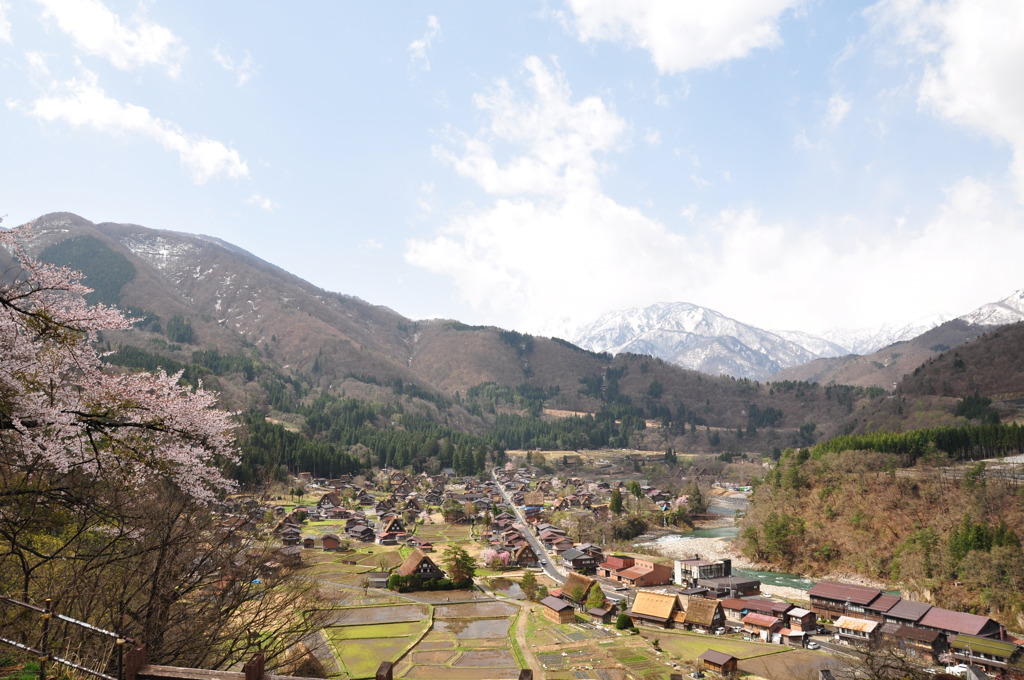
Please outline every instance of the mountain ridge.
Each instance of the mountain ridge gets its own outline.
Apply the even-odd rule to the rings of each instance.
[[[420,418],[475,435],[489,434],[504,416],[528,418],[504,423],[495,441],[538,442],[561,449],[614,441],[616,446],[713,452],[770,450],[806,445],[838,433],[856,432],[879,422],[900,422],[884,395],[901,375],[886,376],[885,391],[869,380],[851,387],[830,385],[828,379],[775,377],[771,383],[697,372],[637,351],[639,343],[614,356],[555,338],[538,337],[489,326],[472,326],[453,320],[413,321],[390,309],[319,288],[241,249],[211,238],[116,223],[95,224],[73,215],[57,213],[40,217],[28,245],[32,255],[54,254],[53,246],[78,239],[75,248],[56,249],[72,260],[59,262],[83,270],[86,285],[104,280],[90,254],[115,253],[126,261],[111,299],[141,321],[129,331],[105,333],[101,340],[125,368],[186,367],[221,394],[228,409],[255,410],[312,438],[334,437],[321,420],[312,426],[306,419],[313,404],[337,410],[345,399],[372,405],[378,415],[373,427],[402,429],[409,418]],[[693,342],[691,329],[706,331],[719,324],[743,334],[754,332],[736,321],[710,316],[691,304],[688,319],[674,328],[673,341],[721,374],[734,369],[718,354],[725,349],[749,362],[764,361],[768,348],[781,347],[794,353],[790,341],[778,334],[743,336],[748,344],[730,338]],[[590,414],[587,435],[553,427],[562,413]],[[938,396],[938,406],[923,398],[931,422],[953,419],[948,397]],[[947,328],[928,341],[935,352],[963,339]]]
[[[833,329],[820,335],[791,330],[764,330],[727,317],[714,310],[685,302],[661,303],[609,312],[578,328],[570,335],[574,343],[594,351],[615,353],[626,351],[656,356],[684,367],[708,373],[761,380],[805,378],[812,376],[825,382],[842,382],[838,375],[830,373],[828,367],[840,367],[856,361],[855,357],[874,355],[900,343],[909,342],[953,319],[944,314],[924,317],[902,325],[886,324],[874,329]],[[955,319],[979,329],[1024,320],[1024,293],[1024,289],[998,302],[988,304]],[[858,376],[853,384],[868,384],[890,388],[896,376],[888,375],[868,379]],[[947,337],[951,342],[962,342],[978,336],[981,332],[967,331],[958,339]],[[892,362],[871,359],[868,364],[884,368]]]

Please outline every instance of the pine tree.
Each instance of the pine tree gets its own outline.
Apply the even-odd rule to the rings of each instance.
[[[536,577],[532,571],[527,570],[524,574],[520,582],[520,587],[528,599],[532,601],[536,599],[538,586]]]
[[[612,491],[609,507],[610,511],[619,516],[623,511],[623,504],[622,495],[619,489],[617,488]]]

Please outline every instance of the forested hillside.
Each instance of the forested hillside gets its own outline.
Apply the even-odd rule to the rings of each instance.
[[[935,395],[960,397],[977,394],[991,398],[996,402],[1010,402],[1005,405],[1011,407],[1024,398],[1024,322],[997,328],[986,333],[974,341],[943,352],[914,369],[900,383],[898,392],[908,395]]]
[[[1016,324],[989,331],[977,339],[954,348],[936,347],[937,354],[903,378],[894,393],[870,405],[856,429],[805,448],[788,450],[759,483],[741,529],[742,550],[754,560],[807,574],[856,573],[888,583],[914,598],[952,608],[991,614],[1015,627],[1024,626],[1024,557],[1020,542],[1024,532],[1024,463],[1014,462],[1024,451],[1024,433],[1019,406],[1024,392],[1024,325]]]
[[[352,297],[324,291],[229,244],[213,239],[122,224],[94,224],[74,215],[59,213],[40,218],[25,238],[26,250],[42,259],[83,271],[91,300],[120,306],[136,321],[132,330],[103,332],[98,338],[106,362],[117,370],[181,372],[181,381],[217,391],[222,405],[245,415],[238,417],[245,458],[233,473],[240,481],[258,484],[303,469],[331,475],[378,465],[477,472],[512,448],[576,449],[605,447],[716,453],[741,452],[779,456],[784,449],[810,446],[838,435],[952,425],[958,422],[957,399],[940,394],[890,395],[884,389],[781,380],[771,383],[704,375],[647,356],[594,354],[562,340],[445,320],[416,321]]]
[[[568,449],[606,447],[720,452],[735,451],[771,452],[857,428],[857,414],[882,399],[881,391],[787,383],[771,385],[686,371],[657,359],[632,355],[611,356],[583,350],[565,341],[443,320],[415,321],[358,299],[319,289],[231,245],[212,239],[121,224],[94,224],[74,215],[59,213],[40,218],[25,238],[26,250],[42,259],[83,271],[91,300],[119,306],[137,321],[131,331],[110,331],[99,335],[106,363],[123,371],[182,371],[182,381],[218,391],[222,405],[242,413],[246,459],[235,474],[246,483],[283,477],[286,470],[315,468],[329,474],[385,464],[428,469],[452,466],[460,471],[477,472],[486,461],[500,460],[506,448]]]
[[[1024,626],[1024,558],[1020,541],[1024,524],[1024,488],[1020,478],[1024,466],[965,461],[948,467],[944,455],[935,451],[920,458],[914,467],[901,467],[910,461],[901,455],[860,450],[830,451],[824,446],[813,453],[807,450],[787,452],[773,471],[758,485],[751,508],[742,522],[741,539],[744,552],[754,559],[802,573],[819,574],[836,571],[861,574],[894,585],[913,598],[953,608],[992,614]]]

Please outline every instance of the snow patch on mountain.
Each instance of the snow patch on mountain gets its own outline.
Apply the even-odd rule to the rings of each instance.
[[[895,343],[909,340],[953,318],[943,314],[935,314],[917,319],[906,324],[884,324],[880,327],[855,329],[843,328],[829,329],[820,335],[827,340],[847,349],[848,353],[866,355]]]
[[[801,331],[783,330],[774,330],[772,332],[790,341],[803,347],[816,354],[818,358],[825,358],[843,356],[852,353],[846,345],[837,343],[815,335]]]
[[[984,305],[973,311],[958,318],[972,324],[981,325],[1002,325],[1024,321],[1024,289],[1017,291],[1000,301]]]
[[[157,236],[151,236],[140,234],[132,234],[122,238],[121,243],[133,253],[145,260],[158,269],[163,270],[168,270],[186,261],[195,249],[191,244],[178,240],[172,240]]]
[[[571,339],[580,346],[598,352],[647,354],[702,372],[763,379],[784,368],[805,363],[819,357],[818,353],[780,334],[760,329],[727,317],[715,311],[688,303],[664,303],[607,313],[576,331]],[[826,341],[817,340],[816,345],[828,345]]]

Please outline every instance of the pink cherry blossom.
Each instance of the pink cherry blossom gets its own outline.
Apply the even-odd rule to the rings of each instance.
[[[106,369],[93,345],[98,331],[130,328],[131,323],[120,311],[108,306],[87,304],[82,297],[91,290],[81,283],[81,275],[67,268],[38,261],[27,254],[22,241],[30,235],[30,226],[0,232],[0,245],[19,260],[22,269],[3,273],[0,279],[0,464],[61,474],[72,471],[118,479],[135,486],[156,478],[166,479],[196,499],[207,500],[232,485],[219,471],[224,463],[237,460],[232,434],[231,414],[214,408],[215,394],[179,384],[180,374],[118,373]]]

